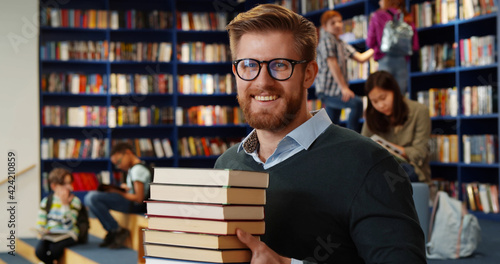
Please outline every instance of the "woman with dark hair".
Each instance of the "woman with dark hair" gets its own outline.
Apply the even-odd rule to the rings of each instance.
[[[429,147],[428,143],[430,138],[431,122],[428,107],[417,102],[406,98],[401,93],[398,84],[394,77],[389,73],[385,71],[379,71],[370,75],[367,80],[365,86],[365,93],[369,98],[365,115],[365,122],[362,128],[361,134],[365,136],[370,137],[375,134],[388,141],[390,145],[400,153],[407,162],[402,162],[401,165],[405,170],[412,181],[430,182]]]

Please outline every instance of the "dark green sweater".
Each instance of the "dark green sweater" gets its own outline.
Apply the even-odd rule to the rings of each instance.
[[[270,180],[265,208],[266,233],[261,240],[279,254],[287,257],[319,263],[425,263],[424,236],[417,219],[412,197],[412,189],[408,178],[391,155],[369,139],[349,130],[332,125],[307,149],[268,169]],[[237,152],[237,146],[232,146],[217,161],[215,167],[241,170],[264,171],[263,167],[243,151]]]

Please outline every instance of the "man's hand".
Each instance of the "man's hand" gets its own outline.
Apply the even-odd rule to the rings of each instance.
[[[238,239],[249,247],[252,252],[251,264],[263,264],[270,263],[291,264],[291,258],[282,257],[272,250],[265,244],[246,232],[240,229],[237,229],[236,232]]]
[[[344,102],[346,102],[350,100],[350,99],[355,97],[355,96],[354,92],[347,87],[343,87],[345,88],[341,88],[342,100]]]

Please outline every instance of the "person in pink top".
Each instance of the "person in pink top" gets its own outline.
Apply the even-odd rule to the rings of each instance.
[[[392,74],[396,79],[403,95],[407,92],[408,72],[408,66],[409,56],[390,56],[384,53],[380,49],[381,41],[385,24],[392,19],[392,15],[388,11],[388,10],[394,14],[400,15],[404,15],[404,21],[411,25],[414,31],[413,40],[413,48],[414,52],[419,50],[418,36],[414,26],[413,20],[411,14],[407,12],[404,0],[380,0],[379,3],[380,8],[372,14],[369,24],[366,45],[374,50],[374,59],[378,62],[379,66],[378,70],[385,70]]]

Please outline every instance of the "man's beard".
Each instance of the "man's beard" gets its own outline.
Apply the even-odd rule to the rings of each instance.
[[[252,92],[248,92],[243,95],[238,95],[238,101],[243,112],[246,120],[252,128],[273,131],[278,131],[284,128],[296,118],[301,106],[305,90],[301,88],[297,93],[287,97],[280,97],[281,100],[284,100],[284,108],[282,103],[279,108],[269,109],[261,109],[257,112],[251,109],[251,101],[254,99],[249,95]],[[272,88],[269,92],[272,94],[283,95],[282,89]]]

